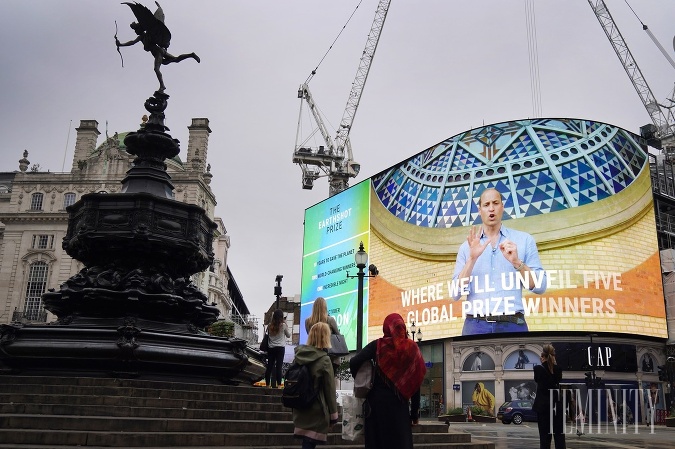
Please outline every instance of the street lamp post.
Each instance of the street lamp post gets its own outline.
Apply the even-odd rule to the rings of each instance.
[[[278,309],[281,296],[282,296],[282,291],[281,282],[283,278],[283,275],[277,275],[275,280],[276,284],[274,288],[274,293],[276,297],[276,309]]]
[[[596,368],[595,370],[596,362],[596,353],[595,348],[593,344],[593,337],[598,335],[596,334],[590,334],[590,349],[591,353],[590,358],[592,378],[592,388],[598,388],[601,379],[596,377]]]
[[[357,295],[357,350],[361,350],[363,346],[363,293],[365,272],[364,271],[368,260],[368,256],[364,249],[363,243],[361,240],[358,250],[355,255],[355,262],[358,269],[357,278],[358,278]]]
[[[590,345],[587,350],[587,358],[590,371],[585,373],[585,382],[588,388],[592,389],[600,387],[601,382],[601,378],[596,376],[596,352],[595,347],[593,343],[593,337],[598,335],[596,334],[589,334],[590,341]]]
[[[356,276],[350,276],[348,270],[345,277],[350,278],[358,277],[357,292],[357,350],[361,350],[363,346],[363,300],[364,278],[367,277],[376,277],[379,273],[377,268],[373,263],[368,267],[370,275],[365,274],[364,270],[368,261],[368,255],[364,248],[363,242],[361,241],[359,246],[359,250],[355,253],[355,262],[358,272]]]
[[[410,338],[414,341],[416,337],[419,344],[422,340],[423,335],[420,327],[418,330],[415,324],[415,320],[411,322],[410,331]]]
[[[597,334],[589,334],[590,342],[590,346],[589,348],[590,354],[588,354],[588,359],[591,371],[586,374],[587,390],[587,394],[591,395],[592,390],[600,387],[601,378],[596,377],[596,372],[595,368],[596,362],[596,352],[594,348],[593,341],[593,337],[596,336],[597,338]],[[591,415],[597,420],[599,419],[599,413],[600,411],[598,405],[591,401],[590,410]]]

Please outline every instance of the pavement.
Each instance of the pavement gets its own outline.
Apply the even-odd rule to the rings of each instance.
[[[642,425],[619,426],[615,429],[612,424],[602,423],[600,429],[595,424],[591,430],[586,426],[580,436],[575,433],[582,428],[572,428],[568,425],[566,437],[566,449],[671,449],[675,448],[675,428],[658,425],[653,426]],[[533,422],[526,422],[520,425],[508,424],[496,423],[450,423],[449,432],[466,432],[471,434],[475,440],[481,440],[495,443],[495,449],[539,449],[539,444],[537,424]]]

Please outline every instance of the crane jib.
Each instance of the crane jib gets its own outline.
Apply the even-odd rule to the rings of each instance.
[[[303,104],[307,105],[317,126],[312,135],[318,131],[324,140],[325,145],[316,150],[299,141],[301,117],[299,117],[295,149],[293,155],[293,162],[300,165],[302,172],[302,185],[304,189],[311,189],[315,180],[323,176],[328,176],[330,197],[348,188],[349,179],[356,177],[360,170],[360,165],[354,161],[349,136],[381,34],[388,12],[391,0],[379,0],[375,15],[347,102],[340,125],[334,140],[330,137],[322,117],[310,92],[307,83],[316,72],[316,68],[305,83],[301,85],[298,91],[298,97],[301,101],[301,116]]]

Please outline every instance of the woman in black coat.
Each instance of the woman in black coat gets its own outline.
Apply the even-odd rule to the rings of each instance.
[[[534,379],[537,385],[537,393],[532,407],[537,413],[537,418],[540,443],[540,449],[550,449],[552,437],[555,444],[555,449],[565,449],[565,436],[564,432],[565,416],[562,397],[560,393],[560,382],[562,378],[562,369],[556,364],[555,349],[551,344],[547,344],[543,348],[540,358],[542,364],[534,366]]]
[[[363,363],[376,363],[373,386],[365,401],[365,449],[413,449],[412,426],[417,425],[419,418],[420,390],[426,371],[425,363],[417,344],[407,336],[405,323],[399,314],[393,313],[386,317],[383,326],[383,337],[371,342],[350,359],[350,370],[354,377]]]

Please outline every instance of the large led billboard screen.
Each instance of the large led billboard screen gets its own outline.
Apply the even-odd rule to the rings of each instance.
[[[613,332],[667,338],[666,322],[647,149],[634,134],[608,124],[578,119],[536,119],[493,124],[461,133],[423,151],[338,195],[357,201],[349,207],[359,211],[359,222],[369,227],[352,233],[369,237],[365,239],[345,237],[341,253],[358,248],[358,241],[365,240],[370,262],[379,268],[379,275],[367,283],[366,319],[369,341],[381,335],[381,324],[388,313],[396,312],[423,329],[425,340],[487,333],[552,331]],[[349,312],[343,332],[352,334],[356,300],[355,283],[347,280],[340,297],[339,313]],[[305,283],[322,272],[313,265],[303,262],[302,320],[307,317],[313,297],[324,296],[316,288],[305,290]],[[489,244],[484,232],[498,215],[502,214],[501,230]],[[305,242],[317,240],[322,230],[306,220]],[[496,193],[501,205],[487,204],[483,214],[481,195],[490,198],[489,192]],[[307,210],[307,215],[327,206],[332,198]],[[472,239],[480,249],[471,250]]]
[[[306,210],[304,219],[305,227],[303,246],[300,341],[306,341],[307,334],[304,324],[305,319],[310,316],[314,300],[318,297],[325,297],[329,314],[334,317],[351,350],[356,347],[357,297],[357,279],[346,275],[355,276],[357,272],[354,256],[362,241],[366,249],[369,245],[370,181],[366,180]],[[368,278],[364,278],[364,304],[368,305]],[[367,307],[364,307],[364,315],[367,316]],[[367,324],[364,318],[364,329]]]

